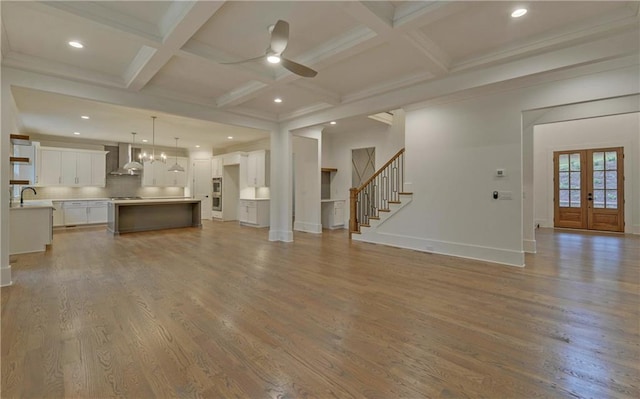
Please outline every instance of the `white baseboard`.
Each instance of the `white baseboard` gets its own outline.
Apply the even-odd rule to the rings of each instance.
[[[640,235],[640,225],[632,225],[631,228],[631,234]]]
[[[524,241],[523,239],[523,249],[525,253],[536,253],[537,248],[536,247],[536,240],[529,240],[525,239]]]
[[[0,287],[5,287],[10,286],[12,285],[11,266],[12,265],[8,265],[0,268]]]
[[[386,245],[425,252],[477,260],[519,267],[524,267],[524,252],[459,243],[431,240],[422,238],[375,232],[371,232],[360,235],[354,234],[352,240]]]
[[[320,234],[322,233],[322,226],[321,224],[298,221],[294,221],[294,230],[297,231],[305,232],[309,233]]]
[[[286,231],[270,230],[269,233],[269,241],[293,242],[293,231],[290,230]]]

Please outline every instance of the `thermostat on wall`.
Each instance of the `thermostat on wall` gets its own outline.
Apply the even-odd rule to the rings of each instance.
[[[502,177],[506,176],[506,170],[504,169],[496,169],[495,175],[498,177]]]

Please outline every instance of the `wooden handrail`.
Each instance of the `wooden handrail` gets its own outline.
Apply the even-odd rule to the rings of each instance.
[[[399,203],[399,195],[403,192],[404,182],[404,155],[405,149],[404,148],[399,151],[379,169],[363,184],[359,188],[350,188],[350,206],[349,235],[351,239],[352,233],[360,233],[360,226],[368,226],[370,218],[378,219],[378,213],[389,209],[389,204]]]
[[[356,189],[356,193],[357,193],[363,190],[365,186],[366,186],[385,170],[391,163],[403,153],[405,152],[405,148],[404,148],[399,151],[384,165],[376,172],[364,183],[359,187]]]

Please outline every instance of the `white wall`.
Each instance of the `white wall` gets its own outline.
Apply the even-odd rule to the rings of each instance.
[[[321,214],[321,183],[319,159],[320,157],[320,139],[321,133],[318,131],[317,138],[301,137],[296,136],[292,137],[292,145],[294,156],[294,175],[295,181],[294,185],[295,193],[295,215],[294,230],[315,233],[322,233]]]
[[[625,198],[625,231],[640,234],[640,113],[625,114],[540,125],[534,127],[534,221],[542,227],[553,227],[553,151],[614,147],[624,146]]]
[[[524,150],[523,146],[522,112],[527,110],[636,93],[639,87],[637,66],[577,77],[447,104],[406,107],[406,174],[409,184],[406,189],[414,193],[413,201],[380,227],[377,242],[410,248],[513,265],[524,265],[522,199],[523,193],[522,166]],[[512,192],[512,200],[493,200],[491,195],[494,190]],[[508,176],[501,178],[495,177],[496,168],[505,168]]]
[[[376,170],[405,146],[405,112],[401,110],[394,110],[394,121],[392,126],[388,126],[381,123],[379,128],[363,131],[336,134],[322,133],[322,167],[339,169],[336,173],[332,174],[331,187],[331,199],[338,199],[349,200],[349,190],[352,185],[352,149],[375,147],[375,166]],[[349,214],[345,211],[345,228],[348,227]]]

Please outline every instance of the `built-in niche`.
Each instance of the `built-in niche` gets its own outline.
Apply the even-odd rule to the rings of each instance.
[[[368,147],[370,148],[352,149],[352,187],[358,188],[369,179],[375,172],[375,147]]]

